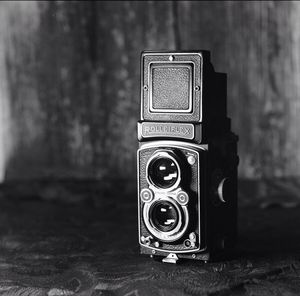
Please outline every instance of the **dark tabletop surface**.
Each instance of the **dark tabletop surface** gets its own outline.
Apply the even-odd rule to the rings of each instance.
[[[176,265],[161,263],[138,253],[135,198],[126,198],[128,193],[123,195],[124,199],[120,201],[120,197],[115,195],[99,196],[98,202],[93,198],[93,202],[83,199],[78,202],[63,201],[51,197],[67,194],[56,187],[53,192],[44,193],[44,198],[16,198],[15,194],[9,195],[6,190],[1,196],[0,203],[0,295],[167,295],[300,295],[300,207],[296,204],[284,207],[274,203],[266,207],[242,203],[239,213],[239,242],[234,252],[224,259],[206,264],[202,262],[184,261]]]

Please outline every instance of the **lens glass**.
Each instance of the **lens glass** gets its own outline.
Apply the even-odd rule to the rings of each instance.
[[[149,166],[148,173],[152,183],[156,186],[164,189],[172,187],[176,182],[178,178],[178,169],[176,163],[170,158],[164,157],[160,157],[162,158],[157,158],[152,160]]]
[[[161,231],[166,232],[173,230],[177,225],[178,224],[179,216],[178,210],[176,208],[171,202],[165,201],[160,201],[156,203],[155,203],[150,211],[150,218],[152,222],[154,227]]]

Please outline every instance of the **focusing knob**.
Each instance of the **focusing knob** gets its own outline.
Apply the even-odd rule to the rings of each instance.
[[[211,194],[212,202],[215,206],[219,206],[223,204],[226,204],[230,199],[230,195],[232,194],[231,189],[232,188],[231,179],[224,174],[221,169],[216,169],[212,175],[212,190]]]
[[[224,183],[226,182],[227,178],[223,178],[219,184],[217,190],[217,194],[219,198],[219,200],[223,203],[227,202],[226,201],[224,198]]]

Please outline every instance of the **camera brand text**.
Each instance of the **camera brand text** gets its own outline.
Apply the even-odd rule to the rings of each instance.
[[[194,137],[194,127],[192,124],[176,123],[155,123],[143,122],[142,125],[142,137],[175,137],[189,139],[193,139]]]

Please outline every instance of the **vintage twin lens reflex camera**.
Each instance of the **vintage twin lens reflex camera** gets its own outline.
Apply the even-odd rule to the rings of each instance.
[[[141,56],[141,116],[138,125],[139,148],[137,152],[138,210],[139,241],[141,253],[157,258],[161,257],[163,262],[175,263],[179,258],[195,259],[207,261],[220,251],[233,246],[237,233],[237,168],[238,164],[237,147],[238,136],[231,132],[230,120],[227,116],[226,103],[226,74],[215,72],[210,60],[210,53],[206,51],[194,51],[192,52],[143,52]]]

